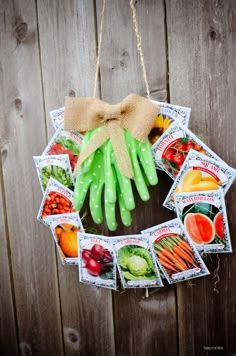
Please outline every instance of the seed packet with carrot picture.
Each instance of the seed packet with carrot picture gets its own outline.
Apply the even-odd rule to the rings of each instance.
[[[184,225],[186,234],[195,245],[198,251],[205,252],[215,252],[219,253],[224,252],[232,252],[227,216],[223,191],[220,187],[220,189],[211,191],[186,193],[175,193],[174,195],[175,205],[178,216]]]
[[[51,216],[46,219],[51,229],[53,237],[57,247],[58,252],[60,256],[62,263],[66,265],[73,265],[78,264],[78,249],[77,232],[85,232],[78,212],[75,213],[72,213],[56,215]]]
[[[56,130],[61,126],[64,121],[64,112],[65,108],[63,107],[58,109],[50,111],[49,114],[50,117],[54,128]]]
[[[149,234],[149,238],[159,267],[170,284],[210,274],[201,257],[193,244],[189,239],[185,233],[181,221],[177,218],[142,231],[142,233]]]
[[[122,236],[113,237],[112,240],[114,247],[116,257],[116,261],[122,284],[124,288],[135,288],[156,287],[163,286],[157,267],[155,263],[153,253],[149,245],[148,236],[142,235],[128,235]]]
[[[73,198],[74,194],[71,190],[67,188],[62,184],[52,178],[50,178],[42,200],[38,214],[37,219],[44,224],[49,227],[49,222],[48,224],[47,218],[52,215],[65,214],[70,213],[75,211],[73,204]]]
[[[163,204],[167,208],[171,210],[175,210],[174,199],[174,193],[191,192],[201,191],[218,190],[219,188],[223,188],[224,196],[228,190],[233,182],[235,178],[236,174],[236,170],[228,165],[221,159],[217,155],[217,160],[216,160],[201,153],[191,149],[186,158],[179,173],[178,174]]]
[[[89,234],[80,232],[78,233],[79,265],[79,272],[80,282],[91,284],[105,288],[116,289],[116,264],[115,266],[113,247],[111,243],[109,238],[104,236],[99,235]]]

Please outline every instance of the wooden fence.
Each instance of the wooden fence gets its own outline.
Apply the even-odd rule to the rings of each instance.
[[[214,272],[218,264],[218,255],[210,255],[206,260],[212,275],[194,280],[192,287],[187,283],[151,290],[147,299],[143,289],[117,293],[78,283],[77,267],[62,267],[49,231],[35,219],[42,197],[32,156],[41,154],[53,131],[48,115],[50,110],[63,106],[65,95],[92,96],[98,30],[102,4],[102,0],[0,0],[0,173],[1,188],[0,201],[0,355],[51,355],[167,356],[236,355],[236,261],[235,254],[220,255],[219,281],[217,285],[218,293],[214,291]],[[236,98],[236,0],[138,0],[136,6],[152,98],[192,107],[190,128],[230,165],[236,167],[236,126],[235,122]],[[108,0],[101,61],[100,84],[101,98],[113,104],[131,92],[146,94],[144,86],[128,0]],[[159,186],[151,189],[152,199],[146,203],[138,202],[131,229],[120,227],[116,234],[137,233],[141,230],[172,218],[172,213],[161,205],[171,185],[171,179],[159,172]],[[235,248],[236,223],[235,184],[227,194],[227,208],[233,247]]]

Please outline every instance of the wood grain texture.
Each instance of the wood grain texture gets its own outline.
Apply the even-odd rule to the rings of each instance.
[[[236,144],[235,137],[236,133],[235,118],[236,66],[235,61],[236,49],[235,45],[236,35],[236,1],[171,1],[167,0],[167,20],[169,59],[170,98],[173,103],[177,102],[184,105],[192,107],[190,126],[197,135],[203,136],[212,149],[231,165],[235,167],[236,163]],[[235,254],[219,255],[220,263],[219,276],[220,280],[216,287],[220,293],[214,292],[214,278],[213,273],[217,265],[217,257],[214,255],[206,260],[212,275],[198,280],[193,281],[194,285],[191,289],[185,284],[179,284],[178,292],[179,351],[181,355],[210,355],[215,347],[221,347],[217,351],[217,355],[232,355],[236,353],[236,342],[233,331],[236,327],[236,317],[235,312],[236,304],[235,293],[236,263]],[[235,196],[236,190],[234,183],[226,196],[231,235],[234,249],[235,245],[234,237],[236,232],[235,216],[236,212]],[[214,347],[208,352],[206,347]]]
[[[43,87],[45,95],[45,104],[46,112],[64,105],[65,95],[92,96],[95,72],[96,54],[96,33],[93,1],[67,1],[59,0],[53,1],[38,1],[39,27],[43,76]],[[66,355],[89,355],[94,353],[103,356],[115,354],[112,306],[112,296],[110,291],[79,283],[79,279],[77,267],[62,266],[59,260],[59,277],[65,349]],[[51,123],[48,123],[48,130],[52,134]]]
[[[35,220],[42,196],[40,190],[32,155],[40,153],[46,144],[43,105],[41,86],[39,55],[37,36],[37,27],[36,10],[33,2],[21,0],[18,1],[2,1],[1,6],[0,34],[1,38],[1,76],[0,93],[2,105],[1,112],[1,152],[3,164],[3,175],[6,198],[6,206],[10,244],[17,317],[18,322],[19,346],[22,355],[63,355],[63,350],[57,276],[55,261],[55,253],[53,248],[45,248],[48,237],[46,228]]]
[[[175,288],[163,287],[165,288],[150,290],[150,297],[145,299],[145,289],[129,291],[120,294],[114,292],[114,301],[116,340],[117,355],[167,355],[165,354],[177,355],[177,328],[176,319]],[[145,87],[141,69],[139,56],[136,46],[136,40],[128,1],[107,1],[106,13],[104,23],[104,32],[101,61],[101,92],[103,100],[114,103],[122,99],[131,92],[145,95]],[[143,46],[144,55],[153,99],[166,100],[167,93],[166,72],[166,52],[165,41],[164,8],[163,1],[138,1],[136,6],[138,19]],[[133,216],[132,227],[126,228],[121,225],[113,235],[118,235],[138,233],[143,229],[170,219],[173,215],[161,206],[171,184],[171,180],[162,173],[158,173],[160,182],[157,186],[150,189],[152,199],[144,203],[135,195],[137,204]],[[100,22],[100,18],[102,1],[97,1],[98,25]]]

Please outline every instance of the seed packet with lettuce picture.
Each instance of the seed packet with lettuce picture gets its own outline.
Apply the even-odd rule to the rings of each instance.
[[[181,220],[177,218],[142,231],[142,233],[149,234],[149,237],[153,251],[154,251],[156,260],[161,270],[170,284],[210,274],[201,257],[193,244],[189,239],[185,233]]]
[[[49,112],[49,115],[51,119],[54,129],[56,130],[63,124],[64,120],[64,112],[65,108],[63,107]]]
[[[112,238],[113,243],[116,257],[116,261],[122,284],[124,288],[137,288],[156,287],[163,286],[157,267],[154,261],[154,257],[152,252],[150,248],[149,242],[146,235],[127,235],[125,236],[120,236]]]
[[[198,251],[205,252],[214,252],[218,253],[227,252],[232,252],[227,216],[223,191],[220,187],[220,189],[211,191],[186,193],[175,193],[174,195],[175,205],[178,216],[184,225],[186,234],[195,245]]]
[[[99,235],[89,234],[80,232],[78,233],[79,265],[79,272],[80,282],[91,284],[105,288],[116,289],[116,264],[115,266],[113,247],[109,238],[104,236]]]
[[[58,252],[60,257],[63,264],[68,265],[73,265],[78,264],[78,249],[77,234],[80,230],[80,232],[85,232],[78,212],[74,213],[55,215],[51,216],[46,219],[51,229],[52,234],[57,247]]]
[[[221,159],[217,155],[217,160],[216,160],[201,153],[191,149],[186,158],[179,173],[178,174],[163,204],[167,208],[171,210],[175,210],[174,199],[174,193],[201,191],[217,190],[222,188],[225,195],[228,190],[233,182],[235,178],[236,174],[236,170],[228,165]]]
[[[33,157],[35,163],[40,184],[43,193],[44,192],[48,183],[50,176],[65,186],[70,189],[74,189],[74,180],[72,174],[70,162],[67,154],[63,155],[58,155],[36,156]]]

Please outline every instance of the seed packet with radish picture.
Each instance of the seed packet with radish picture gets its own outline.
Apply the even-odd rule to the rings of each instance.
[[[211,158],[201,153],[191,149],[186,158],[163,204],[167,208],[171,210],[175,210],[174,199],[174,193],[190,192],[199,191],[218,190],[219,188],[223,188],[224,196],[228,190],[233,182],[235,178],[236,174],[236,170],[228,165],[222,160],[217,156],[217,160]]]
[[[54,179],[50,178],[41,203],[37,217],[38,220],[44,224],[49,227],[49,222],[48,224],[47,218],[52,215],[72,213],[70,212],[75,212],[73,205],[73,199],[74,193],[63,185]]]
[[[150,247],[149,242],[147,236],[143,235],[128,235],[122,236],[112,237],[112,240],[115,252],[116,262],[121,279],[122,284],[124,288],[140,288],[159,287],[163,286],[163,284],[159,272],[155,263],[153,253]]]
[[[180,220],[178,218],[150,228],[141,232],[149,235],[149,239],[159,267],[160,268],[169,284],[172,284],[210,274],[206,266],[194,245],[189,239],[185,233],[183,226]]]
[[[185,230],[188,237],[195,245],[198,251],[209,253],[215,253],[232,252],[228,223],[223,190],[221,189],[210,191],[204,191],[188,193],[175,193],[174,196],[176,210],[178,216],[184,225]]]
[[[78,249],[77,232],[85,232],[78,212],[75,213],[72,213],[56,215],[53,215],[47,218],[47,221],[51,229],[52,234],[57,247],[57,248],[62,264],[69,265],[73,265],[78,264]]]
[[[70,189],[74,189],[74,180],[72,174],[71,167],[68,155],[66,154],[64,155],[58,155],[36,156],[33,157],[35,163],[40,184],[42,192],[44,193],[48,183],[50,176],[65,186]]]
[[[50,117],[54,128],[56,130],[63,124],[64,120],[64,112],[65,108],[63,107],[58,109],[50,111],[49,114]]]
[[[104,236],[98,235],[90,234],[79,232],[78,235],[79,264],[79,274],[80,282],[91,284],[100,287],[112,289],[116,289],[117,284],[116,279],[116,267],[114,257],[113,247],[111,243],[109,238]]]

